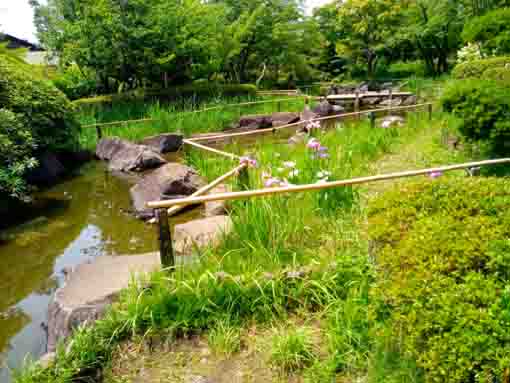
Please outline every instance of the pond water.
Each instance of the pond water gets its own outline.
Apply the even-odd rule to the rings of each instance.
[[[125,256],[156,251],[158,247],[156,228],[139,221],[130,215],[129,181],[114,176],[108,172],[104,163],[91,162],[80,169],[77,175],[48,190],[37,194],[33,207],[21,225],[0,231],[0,259],[2,263],[0,269],[0,382],[5,383],[11,381],[10,370],[20,368],[26,357],[37,359],[46,352],[46,327],[48,305],[57,287],[63,284],[65,269],[91,260],[95,257],[105,255]],[[190,219],[189,215],[180,216],[179,220]]]

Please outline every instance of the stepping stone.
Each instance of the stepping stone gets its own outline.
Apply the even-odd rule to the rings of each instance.
[[[218,244],[224,235],[229,233],[232,229],[232,219],[228,216],[215,216],[188,222],[175,226],[173,239],[174,241],[174,248],[176,255],[191,255],[195,249],[199,249],[208,246],[214,246]]]

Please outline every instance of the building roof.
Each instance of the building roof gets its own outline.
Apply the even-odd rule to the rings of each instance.
[[[1,33],[0,36],[0,42],[6,42],[7,40],[8,44],[7,47],[12,49],[21,48],[26,48],[30,50],[31,51],[43,51],[42,47],[36,44],[30,42],[5,33]]]

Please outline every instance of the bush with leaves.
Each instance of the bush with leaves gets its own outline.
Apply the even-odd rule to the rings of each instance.
[[[30,130],[39,150],[44,151],[49,150],[54,151],[75,149],[78,141],[78,132],[79,126],[75,118],[72,105],[65,95],[53,86],[50,82],[34,77],[24,71],[16,69],[0,56],[0,106],[17,114],[22,124]]]
[[[8,110],[4,109],[0,109],[0,193],[11,197],[20,198],[26,193],[26,184],[23,178],[26,171],[34,167],[37,163],[32,153],[36,147],[35,142],[30,131],[21,121],[19,116]]]
[[[495,68],[489,69],[485,71],[482,78],[486,80],[492,80],[496,81],[501,82],[507,85],[507,86],[510,85],[510,67],[501,67],[499,68]]]
[[[482,78],[485,72],[490,69],[499,68],[504,68],[510,66],[510,57],[506,56],[504,57],[495,57],[486,59],[470,61],[462,63],[457,65],[452,72],[452,76],[456,79],[478,78]]]
[[[67,96],[71,100],[75,100],[86,97],[89,97],[97,93],[99,85],[96,80],[94,74],[89,70],[82,70],[76,65],[71,65],[61,73],[53,80],[53,84]]]
[[[510,324],[510,216],[507,211],[510,204],[510,181],[506,179],[480,178],[455,178],[440,180],[430,180],[412,183],[388,192],[372,203],[369,213],[369,225],[377,269],[376,281],[372,296],[377,304],[374,314],[381,319],[386,318],[405,355],[415,358],[424,371],[428,382],[504,382],[510,366],[510,335],[508,331]]]
[[[465,41],[480,44],[484,53],[488,54],[501,55],[510,53],[510,8],[499,8],[485,14],[485,15],[471,19],[465,26],[462,35]]]
[[[477,141],[486,141],[494,153],[504,153],[509,150],[508,145],[510,138],[510,88],[503,83],[494,81],[470,79],[452,82],[445,90],[441,102],[444,109],[458,117],[462,120],[459,130],[466,138]]]

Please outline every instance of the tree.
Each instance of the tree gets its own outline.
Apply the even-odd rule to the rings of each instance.
[[[379,59],[386,52],[398,25],[400,13],[404,2],[398,2],[394,0],[346,0],[337,4],[338,10],[338,38],[336,46],[337,53],[348,57],[354,62],[363,61],[366,67],[368,76],[372,78],[375,73]]]
[[[510,7],[503,9],[497,9],[489,12],[483,16],[477,17],[469,21],[464,28],[462,35],[463,39],[469,43],[475,43],[481,46],[483,52],[487,54],[492,54],[501,55],[510,53]]]

